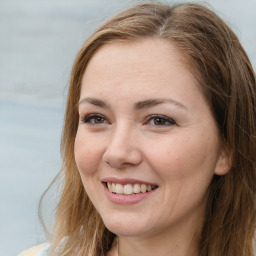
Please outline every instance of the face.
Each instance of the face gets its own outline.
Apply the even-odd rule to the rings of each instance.
[[[79,113],[80,119],[75,142],[75,158],[85,190],[99,213],[108,229],[119,235],[130,236],[152,236],[165,232],[172,232],[175,228],[182,227],[190,228],[198,225],[201,221],[207,198],[207,190],[214,174],[225,174],[228,169],[223,154],[216,124],[208,105],[204,98],[194,77],[190,71],[185,57],[173,46],[169,42],[154,39],[128,43],[114,42],[101,47],[92,58],[89,63],[83,77],[79,106]]]

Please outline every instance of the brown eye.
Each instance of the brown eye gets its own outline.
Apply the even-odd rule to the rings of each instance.
[[[165,119],[161,118],[157,117],[159,118],[154,118],[153,121],[155,125],[166,125],[167,121]]]
[[[149,125],[158,126],[168,126],[176,124],[174,120],[166,116],[160,115],[152,115],[147,118],[147,122]]]
[[[92,118],[91,121],[94,123],[103,123],[105,120],[101,117],[94,117],[96,118]]]
[[[90,124],[102,124],[107,122],[106,118],[104,116],[97,114],[91,114],[86,116],[84,117],[86,118],[82,119],[82,122]]]

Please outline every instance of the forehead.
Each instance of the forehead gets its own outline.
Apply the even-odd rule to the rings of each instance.
[[[84,98],[96,98],[107,103],[117,110],[124,109],[133,105],[138,102],[156,98],[161,99],[170,98],[180,103],[190,109],[200,111],[204,108],[208,108],[207,102],[194,75],[193,74],[186,58],[176,47],[167,41],[156,39],[149,39],[135,42],[112,42],[101,47],[94,55],[91,59],[83,76],[80,100]]]
[[[100,47],[92,57],[89,62],[83,76],[83,84],[87,84],[93,82],[97,83],[105,79],[105,83],[108,78],[117,80],[120,79],[123,83],[124,79],[138,78],[143,78],[144,82],[148,79],[153,79],[153,76],[163,79],[169,79],[168,73],[171,72],[173,77],[177,75],[184,77],[188,77],[190,80],[195,78],[192,73],[192,69],[187,57],[176,47],[169,41],[162,39],[140,39],[142,40],[123,42],[117,41],[111,42]]]

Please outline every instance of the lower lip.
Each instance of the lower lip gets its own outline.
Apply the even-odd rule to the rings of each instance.
[[[152,194],[156,192],[157,189],[153,190],[149,192],[143,193],[134,194],[130,195],[119,194],[115,194],[109,191],[109,189],[103,184],[106,195],[108,199],[112,202],[116,204],[121,204],[126,205],[139,203],[140,202],[152,195]]]

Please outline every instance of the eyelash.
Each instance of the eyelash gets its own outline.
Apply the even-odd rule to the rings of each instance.
[[[151,121],[154,121],[154,124],[150,124],[150,125],[155,126],[169,126],[174,125],[177,123],[171,118],[167,117],[163,115],[155,114],[156,115],[151,115],[147,117],[145,122],[142,124],[147,124]],[[106,122],[104,121],[107,121],[108,122],[104,115],[98,114],[89,114],[85,116],[81,121],[84,123],[92,125],[100,125]],[[157,119],[161,121],[159,122],[165,122],[161,124],[157,124],[155,122]],[[97,123],[95,121],[97,118],[101,119],[102,122]],[[93,120],[94,122],[90,122]]]
[[[151,125],[156,126],[168,126],[175,125],[176,123],[173,119],[163,115],[155,114],[156,115],[151,115],[146,118],[146,123],[145,121],[146,125],[149,121],[153,121],[156,120],[154,121],[158,120],[156,119],[164,121],[164,124],[157,124],[154,122],[155,123]]]
[[[106,116],[104,116],[100,114],[89,114],[85,116],[81,121],[84,123],[88,123],[92,125],[96,125],[101,124],[103,123],[98,123],[94,122],[92,123],[89,121],[94,120],[95,122],[96,118],[100,118],[104,121],[102,122],[107,121],[105,117]]]

